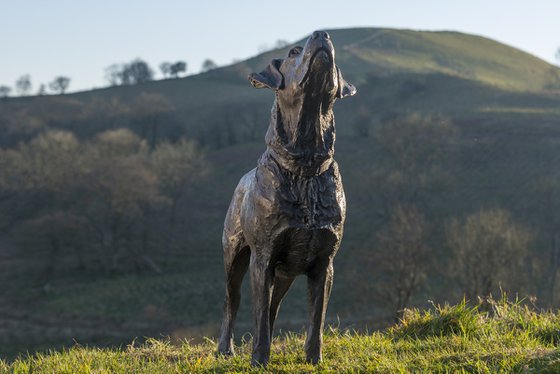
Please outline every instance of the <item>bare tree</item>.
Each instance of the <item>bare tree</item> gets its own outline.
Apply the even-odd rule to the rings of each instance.
[[[69,86],[70,82],[70,78],[62,76],[61,76],[54,78],[54,81],[49,84],[49,88],[56,93],[63,94],[64,94]]]
[[[122,84],[122,72],[123,68],[121,64],[113,64],[105,68],[105,79],[109,84],[111,86],[115,86],[121,84]]]
[[[164,143],[160,143],[151,154],[151,161],[163,192],[168,196],[171,201],[170,210],[170,225],[172,229],[175,225],[177,205],[179,201],[189,190],[193,185],[201,180],[207,175],[208,169],[208,164],[204,156],[193,141],[184,139],[176,144]]]
[[[122,84],[138,84],[147,82],[153,80],[153,71],[148,64],[144,61],[140,59],[136,59],[129,63],[124,65],[121,74],[121,80]]]
[[[446,227],[446,241],[453,254],[450,268],[451,276],[457,280],[468,298],[472,300],[479,296],[488,296],[493,292],[498,292],[498,286],[514,288],[527,280],[523,276],[523,264],[528,252],[528,247],[533,237],[528,229],[514,222],[509,212],[501,209],[492,209],[490,210],[482,210],[466,217],[463,222],[453,219]]]
[[[90,100],[84,103],[82,110],[83,116],[89,120],[96,129],[110,129],[115,127],[120,121],[121,123],[123,117],[130,114],[130,107],[115,97],[107,97],[103,95],[99,96],[92,96]]]
[[[187,65],[186,62],[182,61],[177,61],[177,62],[171,65],[170,68],[170,75],[175,78],[177,78],[181,73],[185,73],[187,69]]]
[[[161,268],[155,263],[148,251],[150,247],[145,239],[134,237],[133,229],[146,216],[146,212],[159,205],[168,201],[159,191],[157,177],[149,166],[147,146],[143,140],[126,128],[102,132],[86,147],[83,185],[88,196],[81,205],[82,216],[86,217],[89,226],[94,234],[100,255],[107,271],[117,271],[123,263],[144,264],[154,271],[161,272]],[[138,246],[138,240],[144,243]]]
[[[31,142],[20,144],[12,157],[12,166],[9,171],[10,179],[14,182],[13,187],[23,191],[46,191],[54,194],[68,190],[70,185],[77,179],[80,145],[73,133],[59,130],[49,130],[34,138]]]
[[[217,68],[218,66],[214,61],[210,59],[206,59],[202,64],[201,70],[202,72],[206,72]]]
[[[46,86],[43,84],[42,83],[39,87],[39,89],[37,93],[38,96],[42,96],[46,95]]]
[[[28,220],[18,227],[15,233],[16,240],[21,247],[26,251],[25,255],[35,257],[44,266],[43,270],[38,274],[40,282],[46,287],[55,274],[55,270],[61,264],[61,259],[65,257],[62,251],[68,248],[74,248],[80,245],[80,231],[85,223],[85,219],[69,212],[61,211],[51,212],[32,219]]]
[[[405,117],[398,117],[384,122],[379,126],[376,136],[379,144],[391,157],[395,163],[395,167],[405,173],[413,173],[424,165],[442,161],[447,156],[447,148],[444,146],[456,135],[457,131],[449,119],[412,114]]]
[[[446,118],[426,116],[412,114],[405,117],[398,117],[387,120],[376,126],[374,133],[375,145],[386,159],[384,173],[380,175],[384,182],[379,190],[387,203],[385,215],[390,214],[390,209],[399,202],[413,203],[421,207],[425,201],[427,194],[432,194],[443,187],[451,179],[447,167],[452,155],[450,146],[458,134],[458,129]]]
[[[149,141],[150,150],[154,149],[158,140],[158,129],[161,123],[161,119],[162,115],[172,110],[174,105],[163,95],[155,93],[141,93],[134,101],[132,105],[132,110],[137,116],[134,124],[139,130],[141,137]]]
[[[0,87],[0,98],[5,98],[9,97],[9,96],[11,92],[11,88],[8,86],[3,85],[1,86]]]
[[[17,80],[15,85],[17,91],[20,96],[24,96],[28,95],[31,90],[32,86],[30,75],[27,74],[22,76]]]
[[[105,78],[111,86],[120,85],[126,85],[139,84],[153,80],[154,73],[150,66],[144,61],[140,59],[136,59],[126,64],[112,64],[105,69]]]
[[[266,119],[263,115],[262,111],[258,110],[258,106],[253,102],[247,102],[243,104],[235,103],[225,104],[222,106],[221,115],[217,116],[205,126],[205,132],[201,140],[208,143],[212,143],[218,148],[234,145],[240,142],[254,141],[260,137],[261,132],[265,130],[262,126],[266,123]]]
[[[170,75],[170,73],[172,64],[168,62],[162,62],[159,66],[161,72],[165,79],[166,78]]]
[[[428,224],[423,216],[414,205],[397,205],[393,211],[389,223],[377,234],[378,248],[372,259],[374,263],[373,267],[378,270],[375,285],[376,293],[393,307],[395,319],[400,319],[404,309],[410,302],[414,294],[425,282],[429,269],[434,264],[430,255],[431,249],[427,244]]]

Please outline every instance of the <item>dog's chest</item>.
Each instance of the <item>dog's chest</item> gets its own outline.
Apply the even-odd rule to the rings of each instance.
[[[323,178],[319,176],[314,177],[301,177],[283,181],[283,187],[278,190],[278,198],[280,205],[281,211],[289,217],[291,222],[299,226],[303,226],[309,228],[321,228],[341,222],[341,215],[339,203],[336,198],[337,186],[333,178]]]
[[[276,164],[260,165],[257,172],[261,176],[259,184],[262,195],[271,205],[270,205],[289,227],[298,228],[316,229],[333,228],[343,223],[345,211],[345,200],[340,177],[335,161],[327,171],[320,175],[307,177],[295,175],[283,169]]]

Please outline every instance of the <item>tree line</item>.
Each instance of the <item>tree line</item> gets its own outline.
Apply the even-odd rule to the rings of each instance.
[[[155,75],[154,71],[147,62],[138,58],[128,63],[122,64],[112,64],[105,69],[105,79],[110,86],[139,84],[154,80]],[[41,83],[36,95],[41,96],[49,93],[58,94],[65,94],[70,85],[71,79],[65,76],[56,76],[54,80],[46,85]],[[159,66],[163,79],[172,78],[178,78],[187,73],[187,64],[184,60],[174,62],[162,62]],[[26,74],[18,78],[14,85],[16,95],[21,96],[27,96],[31,94],[33,87],[30,74]],[[217,68],[218,66],[212,59],[207,59],[202,62],[201,72],[206,72]],[[12,94],[13,88],[7,85],[0,85],[0,98],[7,98]],[[47,91],[47,86],[50,91]]]
[[[105,68],[105,80],[110,86],[139,84],[154,80],[155,72],[153,68],[145,61],[139,58],[137,58],[127,63],[121,64],[113,64]],[[169,62],[165,61],[159,64],[159,69],[163,79],[174,78],[178,78],[186,74],[188,65],[185,61],[180,60],[175,62]],[[57,76],[54,80],[46,85],[40,84],[36,95],[40,96],[48,94],[47,87],[54,94],[64,94],[70,86],[71,78],[64,76]],[[32,88],[31,78],[29,74],[24,74],[15,83],[15,93],[19,96],[27,96],[31,94]],[[284,40],[277,40],[275,44],[271,47],[267,45],[260,46],[258,49],[260,53],[273,49],[286,47],[290,44]],[[200,71],[204,73],[219,67],[212,59],[208,58],[202,62]],[[13,92],[12,86],[4,85],[0,85],[0,98],[8,98]]]
[[[143,83],[154,80],[155,75],[154,71],[147,62],[138,58],[128,63],[122,64],[115,64],[111,65],[105,69],[105,79],[111,86],[120,85],[130,85]],[[171,78],[178,78],[187,73],[187,63],[181,60],[174,62],[162,62],[159,66],[160,71],[164,79]],[[218,67],[211,59],[207,59],[202,63],[201,72],[206,72],[214,69]]]
[[[57,94],[64,94],[67,90],[70,84],[71,79],[67,77],[63,76],[56,76],[53,81],[48,84],[48,87],[52,93]],[[31,75],[27,74],[20,77],[15,83],[15,89],[16,93],[20,96],[26,96],[30,95],[33,87],[30,76]],[[12,92],[12,88],[6,85],[0,85],[0,98],[5,98],[9,97]],[[41,96],[47,94],[47,90],[45,84],[40,84],[37,95]]]
[[[208,177],[209,165],[202,151],[194,142],[184,139],[173,143],[155,135],[158,127],[157,116],[170,108],[156,96],[143,94],[138,105],[146,110],[134,124],[135,132],[124,128],[107,129],[86,140],[80,140],[70,131],[45,130],[30,140],[0,151],[0,201],[8,211],[14,206],[30,208],[16,209],[12,234],[23,250],[43,259],[39,279],[45,283],[63,269],[62,258],[76,268],[110,274],[143,270],[163,272],[170,244],[179,239],[177,229],[178,215],[188,214],[185,204],[194,188]],[[376,171],[366,171],[363,178],[374,177],[374,182],[363,179],[366,185],[376,185],[375,195],[382,201],[378,215],[383,223],[374,231],[358,259],[368,275],[356,273],[368,296],[385,301],[396,318],[400,318],[404,310],[434,286],[434,276],[446,283],[443,293],[449,294],[452,285],[472,301],[504,289],[523,292],[533,292],[535,273],[544,283],[551,282],[551,298],[555,297],[558,277],[555,263],[534,252],[535,231],[518,221],[509,210],[497,207],[483,208],[465,215],[446,217],[443,221],[434,214],[429,202],[451,182],[450,168],[454,164],[447,145],[452,144],[459,135],[457,127],[447,118],[413,115],[382,120],[370,136],[384,166]]]
[[[156,272],[162,272],[162,265],[158,257],[171,242],[162,240],[160,227],[165,227],[169,239],[175,232],[179,205],[192,188],[206,177],[209,170],[204,154],[193,141],[182,139],[174,143],[160,142],[151,149],[147,142],[128,129],[118,128],[99,133],[90,140],[79,140],[71,131],[47,130],[28,142],[0,150],[0,204],[4,210],[15,212],[11,224],[13,237],[22,252],[21,256],[32,256],[40,264],[35,281],[46,284],[54,277],[75,272],[103,272],[110,274],[131,270],[146,269]]]

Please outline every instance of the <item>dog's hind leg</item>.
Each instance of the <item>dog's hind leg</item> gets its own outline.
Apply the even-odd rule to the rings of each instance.
[[[280,305],[283,299],[295,278],[291,277],[287,278],[276,275],[274,279],[273,291],[272,296],[270,310],[270,322],[269,320],[270,328],[270,335],[272,340],[273,329]]]
[[[230,355],[234,354],[233,345],[233,331],[234,323],[240,301],[240,291],[242,280],[248,268],[251,252],[245,240],[241,226],[241,207],[248,187],[250,187],[254,174],[254,170],[252,170],[241,179],[235,191],[225,219],[222,241],[224,254],[224,264],[226,280],[226,294],[224,304],[224,313],[220,337],[218,345],[218,354]]]
[[[226,294],[224,304],[224,313],[218,347],[218,354],[230,355],[234,355],[233,334],[234,324],[241,297],[240,290],[243,278],[248,268],[250,257],[250,251],[249,247],[243,247],[241,248],[225,248],[224,257],[224,261],[226,276]]]

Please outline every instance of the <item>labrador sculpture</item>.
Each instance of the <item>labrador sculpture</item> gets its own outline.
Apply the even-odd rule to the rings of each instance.
[[[356,88],[345,81],[335,63],[335,50],[327,32],[315,31],[303,47],[292,48],[285,59],[274,59],[261,73],[249,75],[249,82],[256,88],[268,87],[276,92],[266,139],[267,149],[258,161],[257,167],[242,177],[234,193],[225,221],[223,235],[224,262],[226,277],[226,291],[223,322],[217,352],[226,355],[233,355],[233,327],[240,300],[240,289],[243,276],[249,268],[253,303],[254,326],[252,364],[264,366],[268,363],[273,326],[281,302],[296,276],[307,274],[310,310],[310,318],[305,345],[307,362],[316,363],[321,360],[322,337],[326,308],[333,280],[333,260],[341,242],[345,217],[345,197],[337,164],[334,159],[335,126],[332,108],[336,99],[354,95]]]

